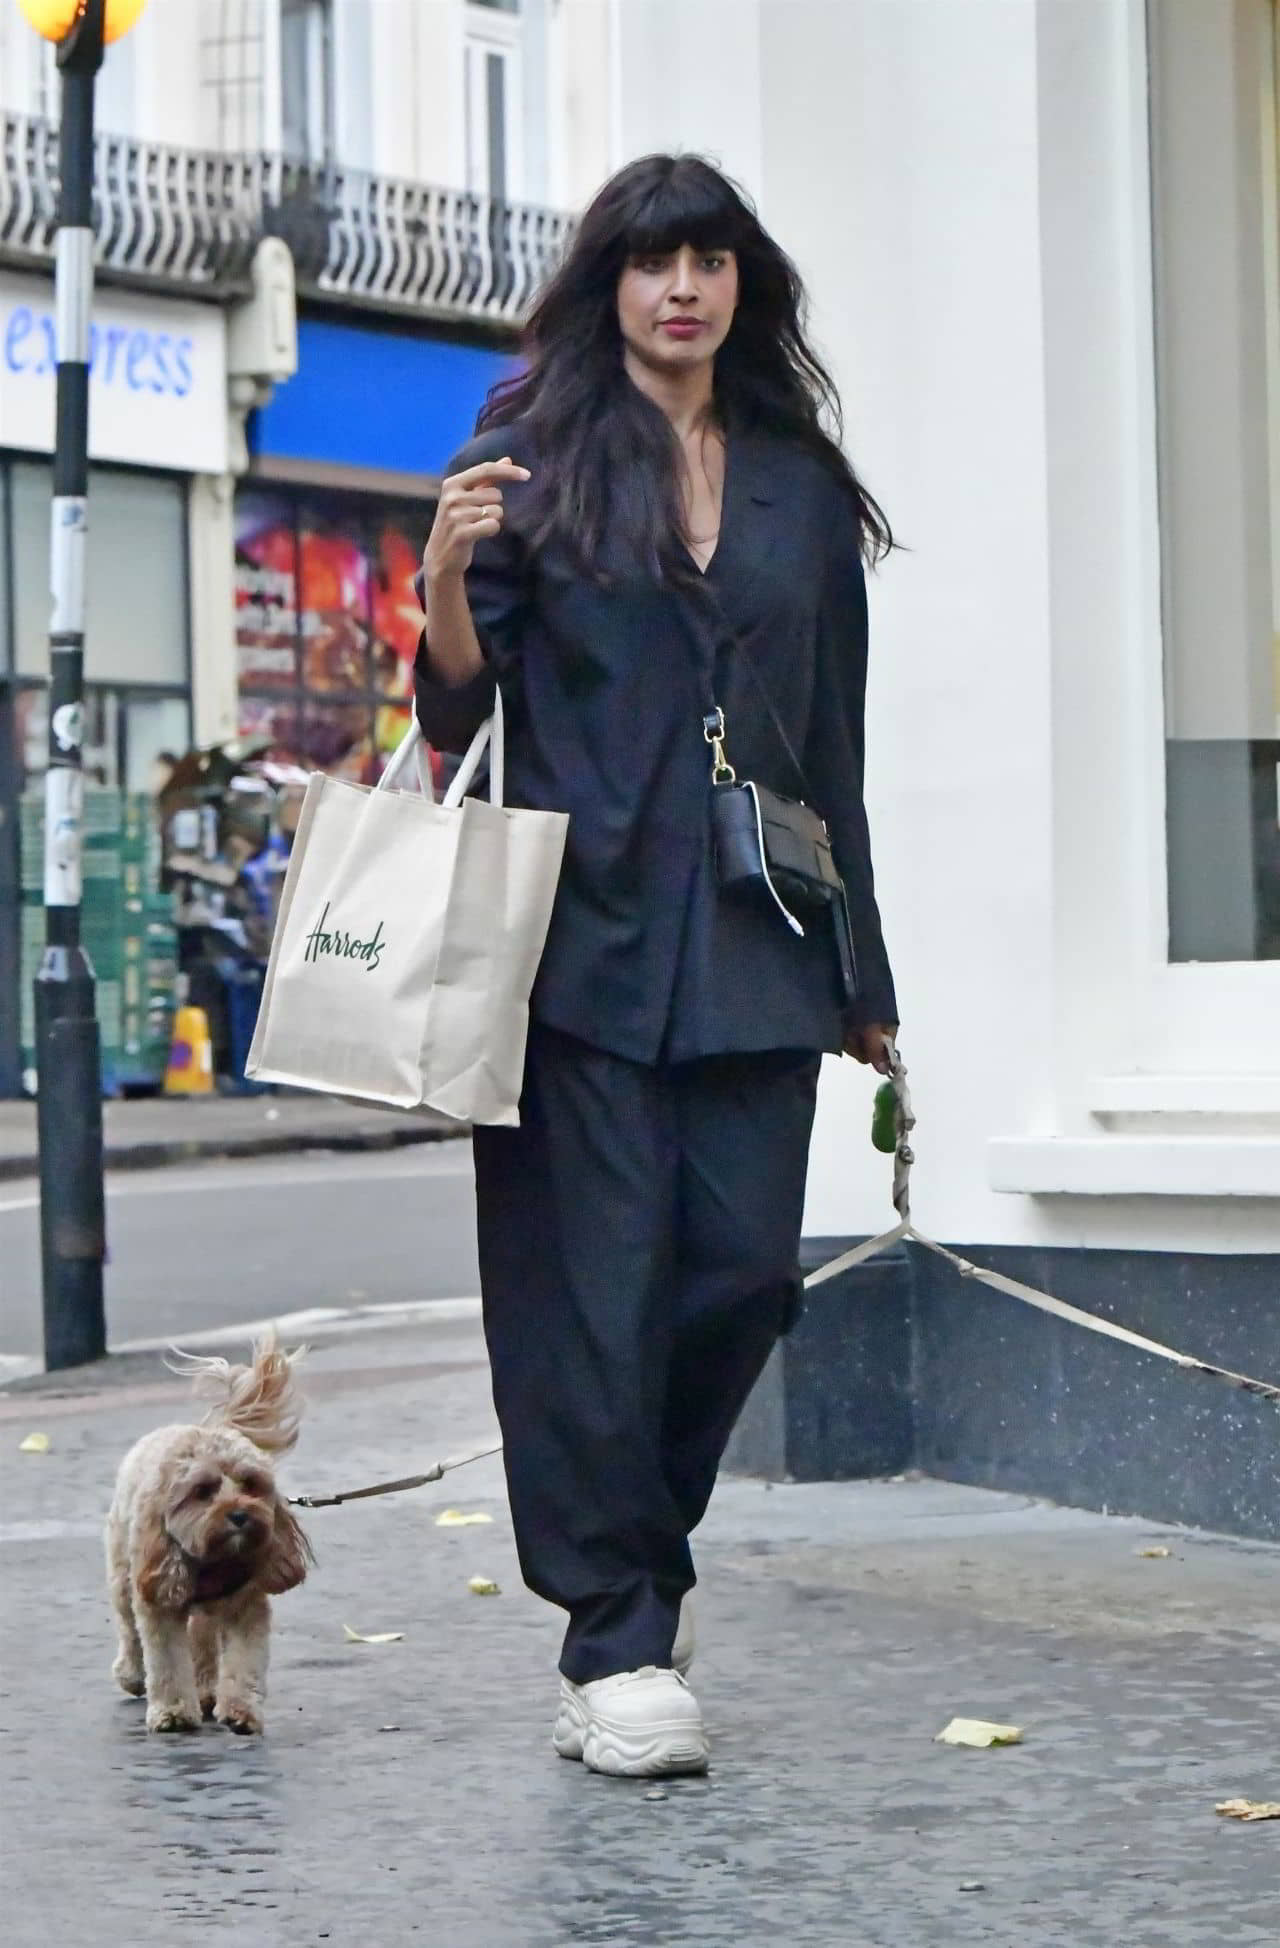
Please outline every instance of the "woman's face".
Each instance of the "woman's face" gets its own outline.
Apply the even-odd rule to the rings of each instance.
[[[671,253],[629,258],[619,281],[617,297],[619,324],[626,351],[648,368],[673,374],[712,361],[729,332],[738,299],[739,280],[735,254],[730,250],[699,251],[687,244]]]

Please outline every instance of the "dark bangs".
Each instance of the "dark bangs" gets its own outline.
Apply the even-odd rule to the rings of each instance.
[[[617,309],[618,280],[629,259],[672,255],[682,247],[735,253],[739,273],[737,310],[715,364],[715,404],[725,423],[760,429],[814,455],[848,491],[851,545],[873,560],[893,545],[888,523],[842,453],[839,401],[831,378],[805,336],[805,291],[795,264],[763,228],[747,195],[701,156],[658,154],[628,163],[602,187],[583,214],[561,264],[543,289],[526,322],[524,371],[492,389],[477,428],[524,422],[531,449],[552,460],[536,474],[528,502],[530,547],[559,541],[584,575],[601,581],[623,561],[631,572],[673,584],[699,579],[688,554],[678,446],[669,419],[627,376]]]
[[[618,246],[620,258],[670,254],[687,244],[698,251],[738,250],[751,229],[751,216],[726,180],[696,157],[680,158],[665,176],[651,185],[629,210],[618,211],[623,221]]]

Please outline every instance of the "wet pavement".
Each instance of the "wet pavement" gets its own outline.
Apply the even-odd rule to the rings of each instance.
[[[0,1727],[6,1764],[0,1883],[6,1948],[170,1948],[180,1943],[385,1948],[429,1940],[443,1948],[757,1948],[915,1948],[922,1942],[1025,1948],[1224,1948],[1276,1941],[1277,1824],[1238,1825],[1214,1816],[1226,1797],[1280,1798],[1274,1670],[1280,1639],[1280,1552],[928,1482],[810,1486],[723,1483],[701,1538],[697,1686],[714,1737],[711,1777],[653,1786],[598,1779],[550,1754],[557,1620],[519,1587],[497,1463],[484,1462],[411,1495],[310,1514],[320,1564],[305,1587],[278,1602],[266,1738],[240,1741],[211,1726],[189,1739],[146,1738],[139,1706],[111,1689],[111,1636],[101,1578],[100,1521],[117,1459],[140,1432],[183,1414],[183,1390],[147,1358],[0,1395]],[[293,1486],[317,1493],[408,1470],[483,1442],[492,1431],[482,1347],[473,1321],[365,1333],[317,1347]],[[985,1753],[941,1747],[934,1734],[957,1713],[1022,1725],[1023,1745]],[[446,1506],[492,1514],[488,1527],[437,1528]],[[381,1646],[346,1643],[342,1625],[404,1637]],[[51,1437],[47,1455],[21,1455],[19,1441],[37,1428]],[[500,1596],[471,1595],[472,1574],[497,1578]]]

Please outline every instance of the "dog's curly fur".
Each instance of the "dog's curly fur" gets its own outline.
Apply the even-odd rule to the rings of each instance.
[[[302,1583],[312,1557],[310,1545],[276,1486],[271,1458],[289,1451],[297,1441],[299,1411],[292,1377],[298,1354],[283,1354],[272,1331],[255,1344],[250,1366],[231,1366],[224,1360],[182,1356],[200,1394],[217,1396],[202,1424],[163,1427],[140,1440],[122,1462],[106,1529],[107,1578],[120,1638],[113,1674],[123,1691],[147,1699],[146,1728],[152,1732],[194,1731],[209,1715],[238,1734],[262,1731],[271,1598]]]

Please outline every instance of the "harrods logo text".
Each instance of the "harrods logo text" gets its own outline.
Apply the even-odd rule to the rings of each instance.
[[[327,903],[316,927],[307,938],[305,961],[310,962],[329,956],[362,962],[366,971],[373,971],[378,968],[384,944],[383,925],[380,920],[374,933],[368,940],[362,940],[349,932],[338,928],[326,928],[331,903]]]

